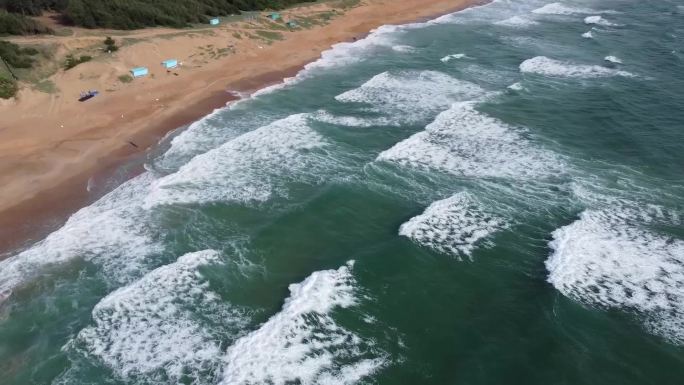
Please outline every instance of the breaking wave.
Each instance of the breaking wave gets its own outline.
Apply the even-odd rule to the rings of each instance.
[[[246,133],[231,140],[219,147],[194,158],[175,173],[161,178],[154,183],[146,202],[147,207],[172,204],[192,204],[218,202],[240,202],[245,203],[265,201],[275,194],[286,194],[284,183],[289,179],[305,174],[314,179],[319,178],[316,170],[322,171],[329,166],[321,153],[315,151],[322,149],[326,144],[322,136],[308,126],[308,114],[296,114]]]
[[[633,310],[642,316],[646,325],[651,331],[676,343],[684,343],[684,242],[657,234],[640,224],[637,217],[628,210],[615,209],[589,210],[582,213],[579,220],[554,232],[550,246],[553,251],[546,263],[549,274],[548,280],[563,294],[585,304],[609,308],[625,308]]]
[[[559,2],[555,2],[543,6],[532,11],[532,13],[542,15],[562,15],[585,14],[608,13],[615,13],[615,11],[609,10],[596,10],[589,8],[569,6]]]
[[[590,65],[576,64],[552,59],[542,56],[538,56],[527,60],[520,64],[520,71],[524,73],[531,73],[548,76],[575,78],[592,78],[618,76],[633,77],[634,75],[628,72],[613,69],[596,65]]]
[[[441,113],[425,130],[414,135],[383,152],[377,157],[378,161],[390,162],[419,169],[434,170],[467,177],[496,177],[535,178],[560,172],[563,168],[562,162],[553,154],[535,147],[521,135],[521,131],[475,110],[475,103],[471,102],[456,103],[449,109]]]
[[[118,377],[145,383],[178,383],[189,380],[193,383],[207,382],[219,367],[222,351],[219,340],[228,336],[230,330],[238,331],[246,321],[238,311],[227,308],[209,288],[208,284],[198,270],[202,266],[221,263],[219,252],[209,250],[184,255],[175,262],[152,271],[134,283],[116,290],[101,300],[92,311],[93,325],[82,330],[70,345],[83,354],[94,357],[112,370]],[[202,317],[195,314],[196,309],[202,309]],[[214,316],[214,323],[207,319]]]
[[[468,58],[468,56],[466,54],[462,53],[457,53],[459,54],[454,54],[448,55],[440,59],[443,63],[446,63],[452,60],[457,59]]]
[[[99,266],[110,281],[122,283],[141,272],[147,257],[162,250],[162,245],[153,237],[156,231],[149,223],[148,214],[140,208],[153,178],[148,172],[126,182],[91,205],[80,210],[70,217],[62,227],[28,249],[20,253],[0,262],[0,292],[9,292],[17,286],[40,275],[44,269],[79,259],[91,261]]]
[[[378,112],[400,121],[414,122],[426,118],[429,114],[446,108],[454,102],[462,100],[471,100],[482,95],[486,92],[475,84],[459,80],[440,72],[432,71],[404,71],[396,73],[385,72],[375,76],[360,87],[337,96],[336,100],[347,103],[351,102],[369,104],[375,108]]]
[[[617,24],[615,24],[607,20],[600,16],[589,16],[584,19],[584,23],[587,24],[591,25],[612,26],[617,26]]]
[[[225,357],[222,384],[229,385],[267,384],[282,385],[295,383],[304,385],[323,384],[351,384],[377,371],[387,363],[384,355],[376,352],[372,341],[365,340],[346,328],[339,326],[331,316],[332,310],[353,307],[356,303],[352,261],[338,269],[315,272],[301,283],[289,285],[290,295],[286,300],[281,311],[269,319],[258,329],[237,340],[228,350]]]
[[[433,249],[441,253],[454,255],[458,257],[471,257],[473,251],[488,237],[494,233],[507,227],[506,221],[493,214],[489,213],[475,197],[468,193],[463,192],[454,195],[449,198],[432,203],[424,212],[401,225],[399,234],[407,237],[419,244]]]
[[[495,25],[499,25],[508,27],[519,28],[524,28],[536,25],[539,23],[537,21],[520,16],[513,16],[511,17],[494,23]]]

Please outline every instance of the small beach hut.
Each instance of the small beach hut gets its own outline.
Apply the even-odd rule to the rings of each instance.
[[[148,75],[149,71],[148,72],[148,68],[144,67],[137,67],[130,70],[131,73],[134,78],[142,77]]]
[[[271,20],[276,21],[280,19],[281,17],[280,13],[274,12],[267,16],[271,19]]]
[[[169,59],[165,60],[161,63],[164,68],[167,69],[172,69],[177,67],[178,65],[178,60],[176,59]]]
[[[220,21],[219,18],[212,18],[211,20],[210,18],[209,24],[212,25],[219,25]]]

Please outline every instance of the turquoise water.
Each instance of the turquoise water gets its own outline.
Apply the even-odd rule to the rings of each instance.
[[[683,1],[499,1],[425,23],[381,28],[362,41],[337,46],[284,85],[264,90],[170,135],[148,156],[146,171],[71,217],[61,229],[0,263],[0,290],[8,297],[0,306],[0,384],[679,384],[684,376],[684,124]]]

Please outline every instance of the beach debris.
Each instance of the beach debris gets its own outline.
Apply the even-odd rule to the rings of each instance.
[[[132,141],[128,141],[129,144],[136,148],[139,148],[139,146],[133,142]]]

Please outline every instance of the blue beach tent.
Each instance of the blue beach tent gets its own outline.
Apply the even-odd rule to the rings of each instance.
[[[178,65],[178,60],[176,59],[168,59],[166,60],[165,60],[161,63],[164,68],[169,69],[176,68]]]
[[[210,25],[219,25],[220,21],[219,18],[213,18],[209,21]]]
[[[141,77],[148,75],[149,72],[147,68],[145,67],[138,67],[134,68],[130,71],[132,75],[134,78]]]
[[[276,21],[280,19],[281,17],[282,16],[278,13],[274,12],[275,13],[272,13],[268,16],[271,20]]]

